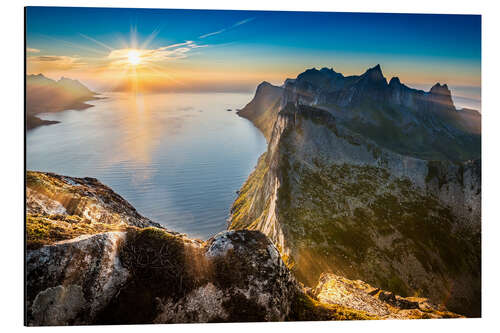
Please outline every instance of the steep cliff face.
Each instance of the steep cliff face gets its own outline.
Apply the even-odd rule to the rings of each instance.
[[[323,95],[341,91],[337,105],[353,103],[357,100],[385,98],[373,93],[386,91],[387,83],[376,66],[361,77],[343,78],[327,70],[332,86],[314,90],[310,81],[325,76],[319,71],[306,71],[308,80],[301,79],[287,80],[282,101],[282,108],[277,117],[267,151],[260,159],[255,170],[239,192],[239,196],[233,205],[230,228],[260,230],[271,238],[301,281],[311,286],[315,285],[321,273],[329,271],[350,279],[361,279],[371,284],[406,296],[423,295],[458,312],[475,316],[480,315],[480,265],[481,167],[480,160],[458,161],[458,154],[451,160],[437,150],[423,155],[419,148],[405,154],[380,140],[377,133],[360,130],[349,122],[356,118],[341,112],[363,112],[364,108],[335,111],[319,107]],[[371,126],[379,131],[391,130],[391,125],[374,122]],[[430,103],[427,109],[414,111],[424,113],[433,109],[444,112],[442,108]],[[438,101],[450,107],[448,96],[441,96]],[[441,86],[431,94],[444,93],[448,88]],[[455,126],[443,123],[457,133],[464,133]],[[480,151],[470,150],[467,154],[478,156]],[[436,160],[428,159],[429,154],[442,157]],[[366,124],[373,120],[369,109]],[[413,99],[421,93],[411,93]],[[405,145],[411,144],[414,139],[406,141]]]
[[[269,142],[274,122],[278,113],[281,99],[283,92],[283,88],[274,86],[267,82],[262,82],[257,88],[254,98],[242,109],[236,113],[242,117],[249,119],[258,128],[259,128]]]

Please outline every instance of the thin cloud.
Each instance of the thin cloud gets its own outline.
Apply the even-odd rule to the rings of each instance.
[[[192,41],[186,41],[182,43],[178,43],[169,45],[162,47],[158,48],[161,49],[169,49],[176,48],[184,46],[186,46],[197,45]]]
[[[34,61],[47,62],[54,62],[63,60],[67,57],[61,56],[37,56],[35,57],[30,57],[30,60]]]
[[[200,40],[201,39],[211,36],[219,34],[224,32],[228,29],[223,29],[213,32],[209,33],[199,36]]]
[[[99,45],[111,51],[113,48],[93,38],[84,34],[80,33],[79,34],[79,35]]]
[[[204,39],[204,38],[220,34],[234,28],[250,22],[254,20],[255,18],[256,17],[251,17],[237,22],[227,28],[224,28],[220,30],[213,32],[209,33],[199,36],[200,39]]]
[[[144,65],[170,60],[182,59],[188,57],[189,52],[194,49],[209,46],[207,45],[200,45],[192,41],[185,41],[187,42],[173,44],[157,48],[158,49],[136,49],[133,51],[137,52],[141,60],[141,64],[146,64]],[[128,64],[128,55],[132,48],[126,48],[122,49],[111,50],[107,58],[112,60],[111,65],[112,67],[116,66],[120,66]]]
[[[42,68],[45,70],[67,70],[79,68],[86,65],[86,63],[82,62],[80,58],[76,57],[47,55],[45,56],[31,56],[27,58],[29,66],[37,66]]]
[[[236,27],[250,22],[254,20],[256,18],[254,17],[250,18],[248,18],[238,22],[233,25],[232,27]]]
[[[26,50],[28,53],[39,53],[40,51],[39,49],[31,48],[28,47]]]

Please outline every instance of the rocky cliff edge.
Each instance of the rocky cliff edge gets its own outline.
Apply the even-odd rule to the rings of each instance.
[[[123,324],[307,320],[358,320],[362,319],[460,317],[425,301],[409,303],[392,294],[381,296],[364,287],[347,290],[346,285],[363,283],[344,279],[344,285],[333,284],[323,277],[315,291],[305,288],[297,282],[272,242],[261,232],[248,230],[224,231],[206,241],[190,239],[184,235],[169,231],[141,215],[125,200],[94,178],[76,178],[30,171],[27,175],[26,228],[27,251],[26,256],[26,323],[31,326],[49,325]]]

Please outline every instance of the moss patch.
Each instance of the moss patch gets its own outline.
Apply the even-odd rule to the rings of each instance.
[[[258,219],[265,215],[265,206],[269,204],[264,200],[256,200],[254,195],[262,190],[263,184],[265,183],[264,179],[268,172],[269,168],[266,161],[267,157],[267,153],[260,156],[256,167],[238,193],[238,197],[231,207],[231,222],[230,229],[241,229],[248,228],[252,223],[256,223]]]
[[[131,272],[132,276],[119,294],[98,317],[97,324],[128,324],[151,323],[158,314],[158,299],[169,299],[175,302],[196,288],[207,283],[206,265],[203,259],[202,248],[194,246],[190,246],[185,238],[169,233],[161,229],[150,227],[129,232],[123,246],[119,250],[119,257],[124,266]]]
[[[465,275],[480,276],[480,236],[460,225],[449,209],[432,196],[421,194],[409,180],[391,177],[385,169],[367,166],[343,165],[324,166],[317,160],[315,169],[291,162],[289,154],[283,153],[278,167],[283,178],[279,191],[278,206],[279,219],[287,240],[292,247],[292,260],[295,273],[299,280],[310,286],[315,284],[320,273],[330,271],[354,279],[360,279],[407,297],[419,289],[427,296],[435,281],[419,281],[418,288],[396,265],[406,265],[409,256],[416,258],[427,276],[453,278]],[[447,293],[443,284],[443,294]]]
[[[93,222],[75,215],[37,215],[27,214],[26,221],[26,233],[27,247],[29,250],[38,248],[44,245],[51,244],[58,241],[70,239],[87,234],[93,234],[112,231],[124,231],[131,227],[124,223],[116,224],[112,224]]]
[[[343,320],[369,320],[380,319],[380,318],[369,314],[365,312],[345,307],[344,306],[321,303],[304,294],[298,294],[292,305],[292,310],[289,316],[288,320],[295,321],[320,321]]]

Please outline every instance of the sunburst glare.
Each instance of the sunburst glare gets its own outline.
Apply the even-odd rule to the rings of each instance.
[[[140,64],[141,60],[140,54],[138,50],[130,50],[128,53],[128,61],[131,65],[135,66],[139,64]]]

